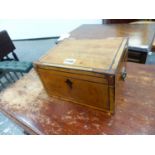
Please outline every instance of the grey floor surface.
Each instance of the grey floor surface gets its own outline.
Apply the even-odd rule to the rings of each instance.
[[[56,39],[46,39],[42,40],[32,40],[18,41],[14,41],[14,43],[16,47],[15,53],[16,53],[21,61],[29,61],[33,62],[37,60],[43,55],[50,49],[55,46]],[[25,134],[23,130],[23,129],[18,126],[8,118],[1,113],[0,114],[0,135],[23,135]],[[150,54],[152,55],[148,55],[147,61],[146,63],[148,64],[155,65],[155,53]]]
[[[34,40],[18,41],[14,41],[15,47],[16,45],[16,49],[15,51],[21,61],[30,61],[32,62],[37,60],[43,55],[47,52],[48,52],[48,50],[55,46],[56,39],[46,39],[42,40]]]

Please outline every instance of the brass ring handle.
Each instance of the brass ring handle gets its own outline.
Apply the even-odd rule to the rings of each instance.
[[[125,82],[126,76],[127,78],[127,73],[126,72],[122,72],[122,78]]]
[[[125,67],[123,67],[122,70],[121,78],[122,78],[124,82],[127,76],[127,73]]]

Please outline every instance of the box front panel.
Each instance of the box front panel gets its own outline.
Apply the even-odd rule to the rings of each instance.
[[[46,69],[42,69],[38,68],[37,70],[43,83],[45,88],[47,92],[50,96],[53,96],[80,104],[88,106],[105,111],[109,111],[110,106],[109,105],[108,85],[107,84],[103,84],[103,82],[94,82],[97,80],[92,81],[88,81],[86,78],[82,80],[74,77],[68,76],[65,74],[60,76],[60,75],[59,71],[58,74],[53,74],[52,71]]]

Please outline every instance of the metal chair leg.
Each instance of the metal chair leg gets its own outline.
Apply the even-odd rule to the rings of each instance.
[[[0,83],[3,89],[4,87],[5,89],[5,86],[0,80]]]
[[[8,81],[7,82],[11,83],[9,82],[13,82],[6,76],[8,75],[4,74],[4,78]]]
[[[7,73],[12,81],[15,82],[15,81],[10,72],[7,72]]]
[[[19,79],[19,77],[17,73],[15,72],[13,72],[17,79]]]

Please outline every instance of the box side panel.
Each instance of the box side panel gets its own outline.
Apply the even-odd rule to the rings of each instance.
[[[116,71],[115,78],[115,88],[111,91],[113,91],[113,94],[115,94],[114,97],[115,99],[113,100],[117,100],[118,91],[117,90],[119,89],[120,85],[121,82],[125,82],[125,81],[127,74],[126,66],[128,55],[128,49],[126,48],[124,48],[124,52],[122,56],[121,61],[119,63],[118,67]],[[118,106],[116,105],[114,104],[114,106]],[[111,108],[114,109],[116,108]]]
[[[126,65],[128,53],[128,50],[126,44],[127,46],[127,42],[124,42],[124,44],[121,48],[121,50],[124,50],[120,52],[123,54],[121,54],[120,61],[118,61],[117,69],[116,70],[114,75],[108,76],[109,93],[109,99],[110,109],[110,113],[114,114],[115,112],[116,104],[115,106],[115,101],[117,98],[117,90],[119,86],[120,81],[126,80],[125,79],[127,74],[126,73]]]
[[[126,65],[128,57],[128,48],[124,48],[123,54],[119,62],[117,69],[115,73],[116,77],[116,82],[120,80],[125,80],[127,74]]]
[[[113,72],[117,72],[117,71],[122,60],[125,56],[127,54],[128,46],[128,39],[124,39],[122,42],[122,44],[121,44],[116,56],[110,69],[112,73]]]

